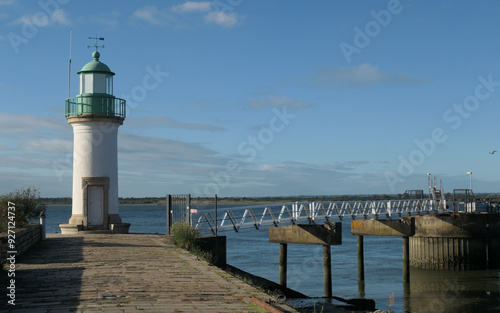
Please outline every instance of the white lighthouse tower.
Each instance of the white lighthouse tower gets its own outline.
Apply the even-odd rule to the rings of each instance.
[[[113,73],[108,66],[101,62],[97,41],[105,38],[96,38],[95,50],[92,55],[93,61],[89,62],[78,72],[80,84],[80,94],[73,98],[66,99],[65,116],[72,127],[74,135],[73,170],[72,214],[68,224],[60,224],[62,233],[76,233],[82,230],[107,230],[116,233],[127,233],[130,225],[122,222],[119,214],[118,197],[118,179],[117,136],[119,126],[123,124],[126,113],[126,101],[113,96]]]

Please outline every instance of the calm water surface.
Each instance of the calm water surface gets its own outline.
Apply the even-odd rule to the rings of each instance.
[[[406,288],[402,282],[402,239],[398,237],[364,237],[365,255],[365,298],[375,299],[377,309],[387,309],[390,296],[394,293],[394,303],[391,308],[396,312],[441,312],[445,313],[464,312],[500,312],[499,270],[466,272],[411,270],[411,283]],[[230,232],[220,233],[227,236],[227,253],[228,263],[251,273],[277,282],[279,265],[279,244],[268,242],[268,231],[247,230],[240,233]],[[323,291],[322,246],[290,245],[288,247],[288,286],[311,297],[322,297]],[[360,297],[357,274],[356,237],[350,234],[350,221],[346,220],[343,225],[343,245],[332,246],[333,295],[345,298],[353,298]],[[138,232],[166,234],[166,211],[164,206],[148,205],[120,205],[120,215],[123,221],[131,224],[130,232]],[[48,233],[60,232],[59,224],[67,223],[71,215],[71,205],[50,205],[46,211]]]

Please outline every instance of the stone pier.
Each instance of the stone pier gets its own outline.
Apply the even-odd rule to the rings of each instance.
[[[359,241],[358,248],[359,280],[364,281],[363,260],[363,253],[362,236],[399,236],[403,238],[403,262],[404,282],[409,282],[409,266],[426,269],[445,270],[475,270],[500,268],[500,214],[474,213],[464,213],[462,214],[442,214],[406,217],[399,220],[353,220],[351,224],[352,234],[358,236]]]
[[[47,240],[40,242],[16,260],[15,293],[15,306],[7,304],[6,292],[0,292],[0,312],[171,312],[262,312],[261,304],[269,305],[273,298],[220,269],[173,245],[168,237],[159,235],[127,234],[114,235],[108,234],[87,234],[74,236],[48,234]],[[298,312],[286,305],[273,302],[273,306],[283,312]],[[4,273],[0,278],[0,286],[7,286],[10,278]]]
[[[415,217],[415,235],[410,238],[410,263],[413,267],[426,269],[447,270],[476,270],[500,268],[500,214],[467,214],[420,216]]]

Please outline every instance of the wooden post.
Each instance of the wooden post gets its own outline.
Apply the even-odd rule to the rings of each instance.
[[[363,236],[358,235],[357,238],[357,249],[358,271],[358,290],[360,298],[364,298],[365,296],[365,286],[364,265],[364,245]]]
[[[285,243],[280,243],[280,250],[279,271],[279,284],[284,287],[288,286],[287,285],[287,244]]]
[[[409,283],[410,281],[410,266],[409,247],[409,237],[404,235],[403,240],[403,283]]]
[[[358,281],[365,281],[364,272],[364,249],[363,236],[358,235],[357,238],[357,250],[358,270]]]
[[[331,261],[331,249],[330,245],[323,245],[323,257],[324,279],[324,295],[326,299],[327,300],[332,297],[332,282]]]

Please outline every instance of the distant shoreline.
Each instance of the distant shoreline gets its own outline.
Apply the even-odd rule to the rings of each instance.
[[[357,195],[353,195],[307,196],[303,195],[297,196],[257,197],[218,197],[218,204],[238,205],[239,204],[256,204],[279,203],[314,201],[343,201],[384,200],[397,200],[404,199],[403,194],[361,194]],[[119,198],[119,204],[140,204],[165,205],[166,201],[165,197],[144,197],[142,198],[128,197],[126,198]],[[48,205],[62,204],[69,205],[73,202],[70,197],[62,197],[60,198],[40,198],[41,202]],[[477,193],[475,196],[476,201],[484,201],[488,200],[495,201],[500,201],[500,193]],[[215,203],[215,197],[191,197],[191,204],[203,204],[207,205]],[[453,195],[446,193],[446,199],[451,200]],[[426,199],[429,195],[424,195]]]
[[[303,199],[297,200],[289,200],[285,199],[281,200],[268,200],[245,198],[247,199],[238,201],[233,199],[218,198],[218,204],[235,205],[245,204],[243,205],[253,204],[282,203],[288,202],[303,201],[308,201]],[[140,199],[119,199],[119,204],[129,204],[152,205],[166,205],[166,199],[159,199],[155,201],[149,200],[144,200]],[[72,205],[71,199],[67,200],[66,199],[56,200],[46,200],[42,199],[42,203],[48,205]],[[213,198],[209,199],[192,199],[191,202],[193,204],[202,204],[206,205],[215,204],[215,200]]]

